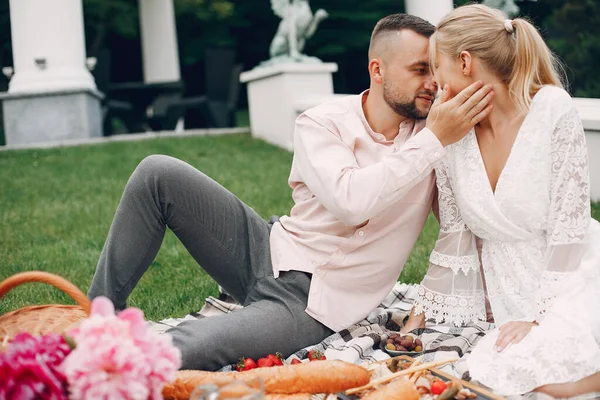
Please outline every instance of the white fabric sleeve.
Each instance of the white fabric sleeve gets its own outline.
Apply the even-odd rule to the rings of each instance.
[[[477,249],[476,238],[465,225],[462,219],[452,191],[451,181],[446,167],[443,163],[436,168],[439,208],[440,230],[438,238],[429,260],[429,270],[420,285],[417,298],[414,304],[414,315],[424,313],[427,319],[435,319],[436,323],[450,323],[459,326],[480,320],[486,321],[486,314],[484,292]]]
[[[566,293],[584,284],[585,274],[580,271],[581,261],[588,247],[588,233],[591,217],[590,202],[588,156],[583,126],[575,108],[572,108],[559,118],[552,135],[551,152],[552,166],[551,177],[550,210],[547,227],[547,244],[546,263],[536,298],[539,318],[543,318],[544,314],[558,296]]]

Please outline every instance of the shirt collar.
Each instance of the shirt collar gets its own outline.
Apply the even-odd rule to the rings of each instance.
[[[369,94],[369,89],[365,89],[358,97],[359,101],[356,103],[357,107],[357,112],[365,128],[369,134],[376,142],[380,143],[391,144],[396,142],[399,140],[403,142],[407,140],[413,133],[421,129],[425,126],[425,120],[417,121],[408,118],[401,122],[399,126],[399,132],[394,140],[387,140],[383,134],[374,131],[369,124],[364,113],[363,105]]]

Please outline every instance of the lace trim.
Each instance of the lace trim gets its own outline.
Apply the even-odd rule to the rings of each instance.
[[[477,255],[454,256],[445,255],[433,250],[431,254],[429,259],[430,263],[449,268],[453,271],[455,275],[460,271],[467,275],[469,271],[479,271],[480,266],[479,259]]]
[[[424,313],[427,319],[434,319],[437,324],[444,322],[452,323],[456,326],[461,326],[473,322],[482,321],[486,321],[485,300],[482,292],[478,292],[471,296],[446,295],[431,291],[420,285],[418,289],[418,295],[414,303],[414,314],[417,315]]]

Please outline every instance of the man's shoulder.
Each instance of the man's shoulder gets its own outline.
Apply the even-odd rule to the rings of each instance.
[[[308,109],[301,114],[319,122],[334,122],[339,119],[346,118],[355,114],[356,114],[357,104],[360,104],[360,95],[334,95],[332,98]]]

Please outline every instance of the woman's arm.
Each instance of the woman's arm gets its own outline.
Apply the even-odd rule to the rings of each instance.
[[[576,279],[581,274],[571,274],[579,268],[583,255],[587,249],[588,231],[591,219],[589,181],[588,156],[584,131],[575,107],[571,109],[561,116],[552,134],[552,171],[550,201],[550,209],[547,228],[547,245],[546,264],[537,296],[538,314],[541,317],[559,294],[564,293],[577,284]]]
[[[458,326],[474,321],[480,320],[485,321],[486,317],[484,294],[480,266],[475,237],[463,222],[458,206],[455,200],[450,178],[446,166],[442,163],[436,170],[438,192],[440,231],[435,247],[430,256],[430,262],[428,271],[419,288],[419,293],[408,321],[402,332],[407,331],[423,325],[426,318],[434,318],[439,324],[443,321],[452,323]]]

